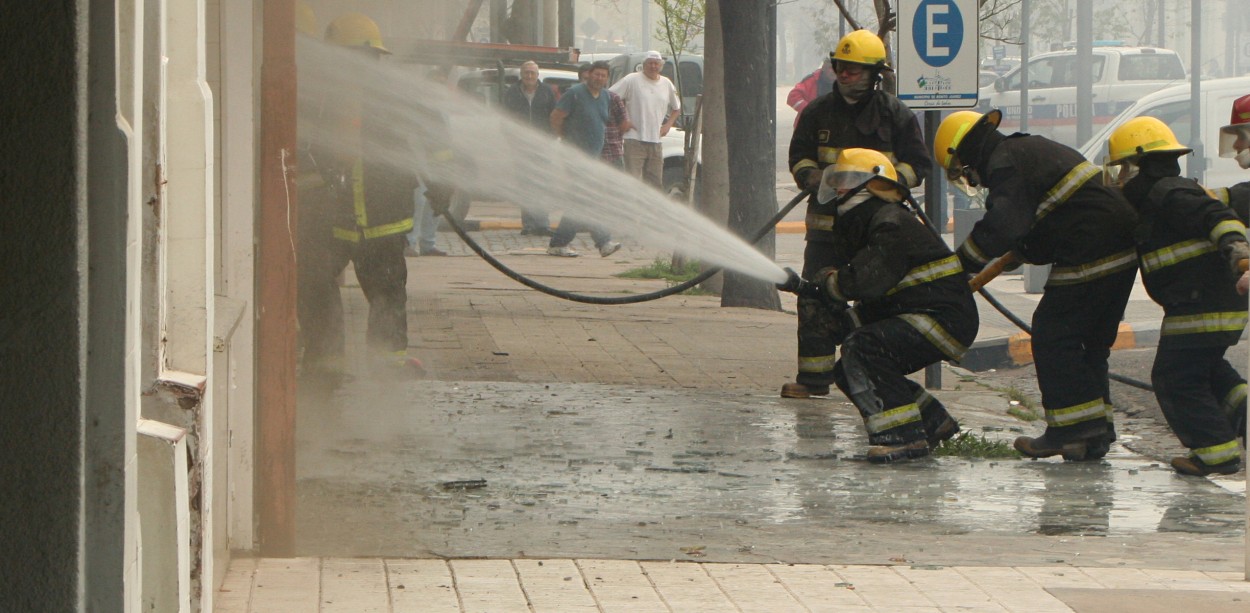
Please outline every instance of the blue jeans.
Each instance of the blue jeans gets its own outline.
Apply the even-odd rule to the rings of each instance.
[[[432,209],[429,205],[425,195],[426,189],[423,184],[414,191],[414,206],[413,229],[407,236],[408,244],[419,251],[426,251],[434,248],[436,242],[437,220]]]

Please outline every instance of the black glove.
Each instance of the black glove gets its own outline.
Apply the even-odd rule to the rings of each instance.
[[[793,269],[785,268],[789,278],[783,283],[776,284],[778,290],[795,294],[800,297],[821,299],[823,296],[820,286],[801,278]]]
[[[1220,250],[1228,263],[1233,274],[1239,277],[1244,271],[1241,267],[1241,262],[1250,258],[1250,246],[1243,237],[1235,233],[1229,233],[1220,238]]]

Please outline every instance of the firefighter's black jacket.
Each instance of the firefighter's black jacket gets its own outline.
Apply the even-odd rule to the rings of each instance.
[[[957,252],[965,268],[971,272],[979,272],[989,261],[1014,250],[1024,261],[1035,264],[1053,264],[1066,267],[1085,265],[1125,251],[1130,257],[1137,214],[1120,192],[1103,185],[1100,179],[1101,171],[1073,149],[1041,137],[1015,133],[1002,140],[993,150],[984,168],[983,181],[989,192],[986,215],[975,226]]]
[[[900,181],[910,188],[918,185],[929,176],[932,163],[919,121],[913,111],[892,95],[878,90],[852,105],[836,91],[820,97],[803,109],[789,147],[789,166],[796,182],[809,167],[820,170],[834,163],[842,149],[863,148],[880,151],[895,165]],[[819,204],[813,195],[808,204],[806,241],[832,241],[831,226],[835,214],[830,205]]]
[[[1141,216],[1136,239],[1144,285],[1151,298],[1164,308],[1164,321],[1161,331],[1160,346],[1180,348],[1230,346],[1238,342],[1246,318],[1247,300],[1236,293],[1234,286],[1236,279],[1220,246],[1229,241],[1244,241],[1245,227],[1230,208],[1212,197],[1195,181],[1179,177],[1165,177],[1148,186],[1135,186],[1131,180],[1126,190]]]
[[[1220,188],[1213,190],[1217,198],[1232,208],[1243,223],[1250,223],[1250,181],[1231,186],[1227,188]]]
[[[860,324],[867,324],[890,317],[908,314],[931,316],[958,344],[965,346],[975,338],[978,323],[977,308],[958,259],[941,240],[901,203],[891,203],[872,196],[864,202],[839,207],[833,245],[838,263],[837,270],[829,279],[826,286],[832,295],[839,300],[857,302],[853,311]],[[946,352],[953,359],[959,359],[962,348]],[[940,339],[933,339],[943,349]]]

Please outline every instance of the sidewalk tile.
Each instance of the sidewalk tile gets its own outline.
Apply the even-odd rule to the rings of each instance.
[[[324,558],[321,564],[321,613],[389,613],[391,609],[389,602],[384,566],[381,559],[358,559]]]
[[[527,613],[531,611],[518,583],[515,571],[509,560],[453,560],[450,564],[454,575],[456,588],[463,610],[467,613]]]
[[[455,589],[451,570],[447,562],[440,560],[387,560],[388,583],[391,593],[391,600],[394,613],[459,613],[461,609]]]
[[[705,569],[738,608],[745,613],[751,612],[768,613],[805,612],[805,608],[799,603],[782,582],[761,565],[745,564],[706,564]]]
[[[661,597],[672,611],[698,611],[706,613],[716,613],[720,612],[737,613],[738,609],[733,605],[701,564],[686,562],[641,562],[642,567]]]
[[[524,593],[535,611],[546,611],[575,613],[582,612],[598,612],[599,608],[583,580],[580,571],[572,560],[523,560],[513,562]]]

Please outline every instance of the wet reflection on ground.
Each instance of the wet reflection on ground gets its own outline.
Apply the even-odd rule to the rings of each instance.
[[[768,396],[582,385],[360,381],[335,394],[302,389],[298,428],[299,538],[301,554],[425,556],[567,555],[571,556],[813,561],[963,560],[959,552],[1028,557],[1048,562],[1083,555],[1075,543],[1102,557],[1130,550],[1144,537],[1208,548],[1234,544],[1229,556],[1238,557],[1244,501],[1200,479],[1176,477],[1169,468],[1116,448],[1107,461],[1089,465],[1044,461],[934,458],[893,466],[872,466],[862,459],[866,441],[860,420],[851,405],[831,400],[791,401]],[[974,408],[955,405],[950,409],[969,426],[985,424]],[[1017,434],[997,426],[984,434],[1009,439]],[[390,392],[364,394],[367,387]]]

